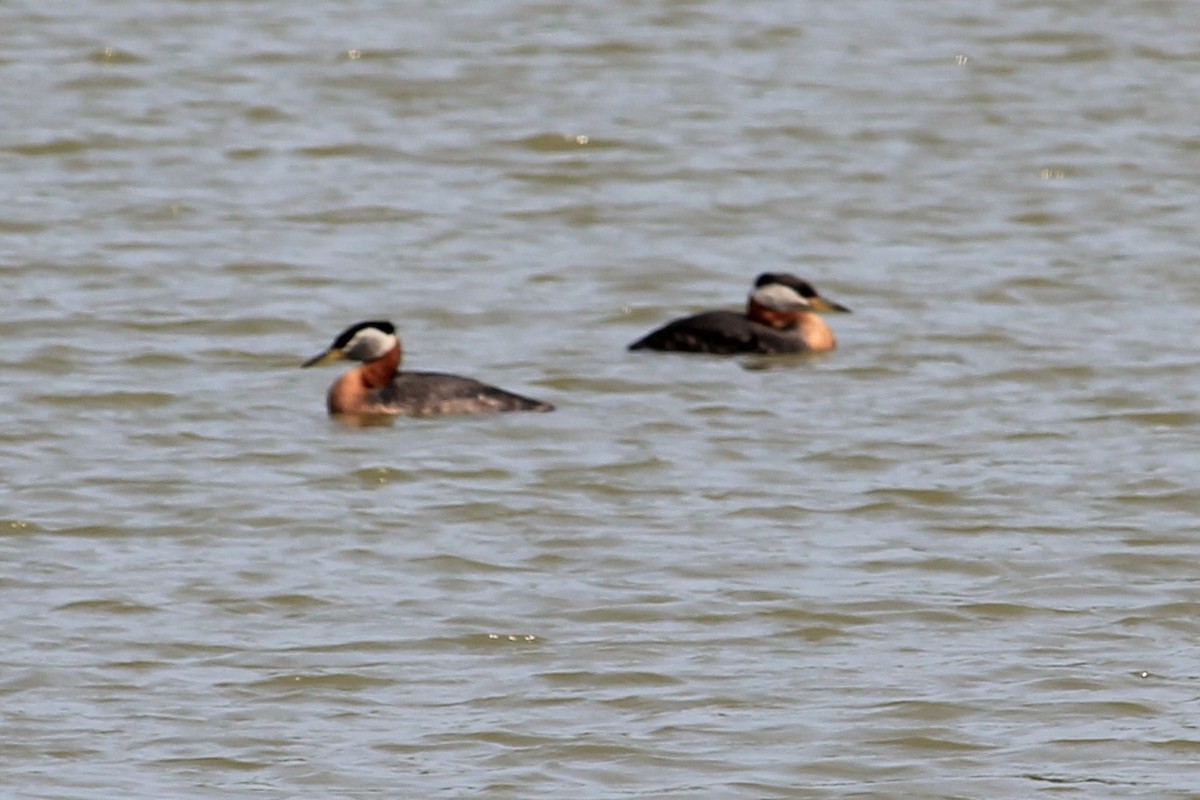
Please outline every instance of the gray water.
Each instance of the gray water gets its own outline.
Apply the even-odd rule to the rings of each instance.
[[[0,538],[0,795],[17,798],[209,797],[788,798],[1200,798],[1197,369],[1200,29],[1190,2],[507,2],[9,2],[0,9],[0,285],[3,289]],[[397,321],[410,367],[465,373],[557,404],[556,413],[422,420],[358,429],[326,418],[322,394],[338,372],[296,369],[349,323],[383,316]],[[840,349],[821,359],[732,359],[625,352],[626,343],[677,315],[739,304],[763,270],[795,271],[856,313],[832,318]]]

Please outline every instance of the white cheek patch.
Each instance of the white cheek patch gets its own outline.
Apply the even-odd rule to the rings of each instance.
[[[769,284],[755,290],[751,297],[760,305],[770,309],[783,312],[788,311],[795,311],[809,306],[807,300],[795,290],[781,284]]]
[[[375,328],[365,328],[354,335],[344,349],[345,356],[355,360],[366,361],[381,357],[395,347],[396,339],[394,335],[385,333]]]

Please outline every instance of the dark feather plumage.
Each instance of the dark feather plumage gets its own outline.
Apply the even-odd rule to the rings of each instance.
[[[725,310],[715,310],[675,320],[643,337],[629,346],[630,351],[642,349],[720,354],[724,355],[742,353],[777,354],[803,352],[806,348],[802,340],[793,332],[780,330],[752,321],[743,313]]]
[[[371,392],[369,398],[370,405],[378,405],[383,412],[411,416],[427,416],[495,411],[552,411],[552,405],[513,393],[468,377],[432,372],[413,372],[399,371],[389,384]]]

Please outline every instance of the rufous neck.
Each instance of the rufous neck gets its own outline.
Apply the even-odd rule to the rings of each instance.
[[[772,309],[758,302],[752,295],[748,301],[747,316],[752,320],[766,326],[780,330],[787,330],[795,328],[804,312],[782,311]]]
[[[836,341],[832,331],[824,320],[818,314],[800,312],[797,321],[797,325],[800,336],[808,350],[815,352],[819,352],[831,350],[836,346]]]
[[[803,342],[806,349],[812,351],[824,351],[833,349],[837,344],[830,328],[818,314],[804,310],[782,311],[769,308],[750,298],[748,305],[747,316],[754,321],[778,330],[795,331]]]
[[[398,342],[396,346],[381,357],[365,363],[358,369],[365,387],[373,389],[380,388],[390,383],[397,373],[401,359],[401,348]]]

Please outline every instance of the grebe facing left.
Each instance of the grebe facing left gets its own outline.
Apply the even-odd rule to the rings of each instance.
[[[651,349],[661,351],[692,352],[724,355],[745,353],[768,354],[813,353],[831,350],[837,345],[831,329],[815,312],[850,312],[849,308],[821,297],[810,283],[789,273],[765,273],[757,277],[745,312],[714,310],[674,320],[630,345],[629,350]]]
[[[429,416],[517,411],[552,411],[552,405],[506,391],[471,378],[434,372],[412,372],[399,370],[402,349],[393,324],[388,321],[369,321],[356,324],[342,332],[326,350],[303,363],[304,368],[343,359],[364,362],[339,377],[330,388],[326,398],[329,414]]]

